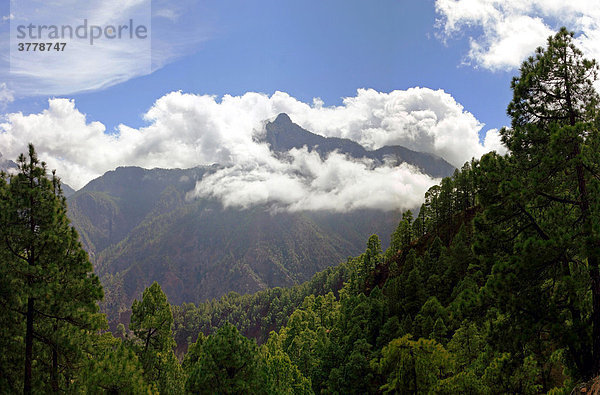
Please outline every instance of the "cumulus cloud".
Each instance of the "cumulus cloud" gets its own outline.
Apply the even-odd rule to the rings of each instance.
[[[589,57],[600,58],[600,8],[596,1],[582,0],[563,1],[557,0],[436,0],[436,10],[440,17],[438,24],[442,38],[446,39],[463,33],[469,37],[470,47],[466,62],[492,70],[507,70],[517,68],[526,57],[532,54],[536,47],[544,45],[547,38],[563,25],[576,32],[578,43]]]
[[[371,89],[359,89],[355,97],[344,98],[342,106],[324,107],[317,101],[312,107],[291,99],[285,94],[274,95],[273,99],[294,116],[294,121],[307,129],[324,136],[348,138],[358,142],[368,149],[376,149],[388,145],[401,145],[416,151],[435,153],[459,168],[467,160],[499,147],[490,147],[480,144],[478,133],[484,126],[450,95],[441,90],[433,90],[426,88],[411,88],[407,90],[398,90],[387,93],[378,92]]]
[[[42,158],[61,175],[67,184],[79,188],[92,179],[118,166],[133,165],[144,167],[183,168],[216,163],[224,167],[200,181],[195,190],[196,195],[217,197],[226,205],[248,206],[269,202],[277,207],[295,210],[378,208],[384,209],[413,207],[417,205],[426,189],[437,181],[409,166],[374,165],[371,161],[351,159],[335,152],[324,159],[305,150],[292,150],[285,156],[273,156],[268,146],[257,139],[264,130],[264,122],[285,111],[299,125],[317,134],[349,138],[359,142],[371,150],[387,145],[401,145],[414,150],[433,153],[446,159],[457,166],[492,149],[503,150],[496,130],[490,130],[482,144],[477,134],[483,126],[447,93],[423,88],[383,93],[372,90],[359,90],[356,96],[344,99],[341,106],[326,107],[318,98],[310,105],[281,92],[268,95],[251,92],[238,96],[217,97],[173,92],[159,98],[144,116],[149,125],[137,129],[120,124],[114,133],[108,133],[101,122],[89,122],[70,99],[50,99],[48,109],[36,114],[13,113],[6,115],[4,123],[0,124],[0,152],[10,158],[24,151],[28,142],[33,142]]]

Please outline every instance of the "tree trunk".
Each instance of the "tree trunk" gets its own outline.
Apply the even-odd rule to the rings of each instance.
[[[593,225],[590,216],[590,208],[585,178],[582,164],[578,164],[576,167],[583,223],[583,229],[585,236],[586,248],[592,295],[592,358],[585,370],[587,376],[594,377],[600,374],[600,281],[599,260],[596,251],[597,240],[593,240]],[[575,153],[579,155],[580,151],[579,146]]]
[[[58,357],[57,344],[54,344],[52,350],[52,357],[51,380],[51,385],[53,392],[57,393],[59,392],[58,377]],[[57,324],[55,323],[53,329],[55,334],[57,331]]]
[[[593,310],[592,311],[592,322],[593,330],[592,328],[593,344],[593,357],[592,376],[595,377],[600,375],[600,273],[596,256],[588,257],[588,263],[590,266],[590,274],[591,278]]]
[[[32,378],[32,365],[33,343],[33,333],[34,299],[29,296],[26,318],[25,359],[24,391],[24,394],[31,394],[32,392],[31,382]]]
[[[33,331],[34,309],[34,298],[29,295],[26,319],[26,333],[25,366],[24,389],[24,394],[32,394],[32,368],[33,346]],[[35,266],[35,246],[31,246],[29,251],[28,262],[29,266],[31,267]],[[35,235],[35,222],[32,216],[29,219],[29,224],[31,235]],[[35,206],[33,197],[30,194],[29,203],[29,208],[32,214]],[[32,171],[30,168],[29,179],[29,184],[30,188],[34,189],[34,180],[32,175]],[[33,158],[30,154],[30,164],[33,169]],[[28,285],[31,285],[31,276],[28,280]],[[31,292],[31,288],[27,291]]]
[[[55,347],[54,349],[53,347],[52,354],[52,359],[51,380],[51,385],[53,392],[58,393],[59,389],[58,384],[58,354]]]

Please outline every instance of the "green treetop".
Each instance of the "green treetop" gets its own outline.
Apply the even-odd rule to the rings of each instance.
[[[129,327],[138,339],[135,345],[142,364],[147,382],[155,384],[161,393],[181,393],[183,389],[183,372],[174,354],[173,349],[175,345],[171,329],[173,324],[173,315],[165,294],[156,281],[150,287],[144,290],[141,302],[135,300],[132,306],[132,315]]]
[[[500,307],[513,319],[514,336],[507,334],[514,341],[515,352],[521,347],[518,340],[526,341],[534,339],[542,332],[549,332],[551,338],[567,349],[574,369],[580,375],[588,377],[600,373],[600,224],[598,217],[600,206],[600,169],[598,121],[598,96],[593,87],[598,67],[595,62],[583,58],[581,51],[573,45],[573,34],[564,29],[548,39],[547,49],[540,49],[521,66],[521,74],[512,81],[514,96],[507,110],[512,120],[511,128],[501,129],[502,141],[510,150],[510,154],[504,157],[492,153],[482,158],[480,199],[486,210],[478,220],[479,233],[478,248],[494,263],[494,271],[486,286],[498,299]]]
[[[64,390],[76,377],[90,334],[106,325],[105,319],[98,314],[97,302],[103,295],[99,280],[92,272],[92,266],[78,240],[77,234],[70,224],[66,214],[67,210],[59,179],[53,174],[49,177],[44,163],[39,161],[34,148],[30,144],[28,156],[21,155],[18,160],[18,172],[13,175],[2,174],[0,186],[0,245],[2,258],[0,271],[6,286],[0,304],[1,314],[11,316],[20,315],[23,319],[6,321],[7,331],[16,335],[11,341],[19,345],[7,350],[15,353],[0,360],[22,363],[23,369],[21,374],[6,378],[16,389],[16,383],[22,383],[24,393]],[[2,366],[0,371],[13,375],[16,370]]]

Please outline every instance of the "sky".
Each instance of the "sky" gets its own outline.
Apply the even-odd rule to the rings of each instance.
[[[51,9],[42,0],[11,0],[0,5],[0,46],[4,55],[0,60],[0,153],[11,159],[24,150],[28,141],[33,142],[43,158],[70,185],[79,189],[92,179],[118,166],[187,167],[218,162],[227,168],[199,182],[192,194],[220,198],[224,205],[245,206],[268,203],[290,210],[314,209],[407,208],[418,205],[428,187],[438,181],[411,167],[380,166],[336,155],[323,159],[298,149],[284,159],[273,157],[266,146],[254,142],[265,122],[284,111],[299,125],[321,135],[351,138],[369,149],[395,144],[441,156],[456,166],[493,149],[503,153],[497,130],[510,123],[505,110],[511,98],[510,82],[521,62],[562,25],[576,33],[576,42],[588,57],[600,57],[600,0],[555,1],[551,0],[382,0],[375,2],[348,0],[314,1],[208,1],[130,0],[54,1]],[[98,39],[94,46],[83,40],[69,41],[64,52],[33,53],[17,51],[16,27],[20,25],[80,24],[83,19],[103,27],[132,20],[149,29],[148,39]],[[383,191],[375,195],[368,192],[373,189]]]

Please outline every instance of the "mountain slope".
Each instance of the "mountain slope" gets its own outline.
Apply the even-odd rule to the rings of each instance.
[[[186,200],[186,193],[193,188],[195,180],[209,169],[199,168],[184,170],[144,169],[131,167],[117,169],[95,180],[69,198],[69,214],[107,290],[106,307],[111,318],[115,319],[117,311],[127,309],[144,288],[157,280],[173,303],[198,302],[221,296],[231,291],[242,293],[253,292],[270,287],[294,285],[308,280],[314,273],[343,261],[349,256],[360,252],[361,242],[373,232],[388,236],[397,224],[398,215],[372,210],[358,211],[350,214],[336,213],[272,213],[264,207],[242,210],[230,208],[224,209],[219,202],[206,199]]]
[[[61,183],[62,191],[64,196],[67,198],[71,196],[76,192],[73,188],[68,185],[64,183]]]
[[[231,292],[246,293],[277,286],[289,286],[304,282],[317,272],[346,260],[348,256],[359,254],[366,239],[373,233],[378,233],[385,242],[398,223],[400,214],[373,210],[357,210],[349,213],[317,212],[274,212],[265,206],[256,206],[248,209],[224,208],[219,201],[212,199],[189,199],[188,194],[203,176],[222,167],[215,165],[186,169],[144,169],[136,167],[120,167],[94,180],[68,198],[69,215],[107,290],[104,307],[112,319],[116,319],[116,314],[127,309],[135,298],[154,281],[158,281],[172,303],[205,301]],[[376,151],[368,151],[358,144],[346,139],[327,138],[313,134],[292,123],[283,113],[265,127],[265,138],[274,152],[285,152],[292,148],[305,146],[324,155],[335,150],[356,158],[367,157],[381,162],[391,155],[397,163],[407,160],[416,167],[421,164],[435,175],[449,173],[453,168],[440,158],[399,147],[385,147]]]
[[[133,228],[137,226],[155,207],[161,200],[163,191],[170,187],[184,193],[192,189],[197,179],[201,178],[207,168],[197,168],[184,170],[176,169],[169,170],[161,169],[155,169],[149,170],[136,167],[120,167],[92,181],[69,198],[69,216],[80,233],[85,248],[92,254],[99,252],[112,245],[116,244],[125,238]]]
[[[17,169],[17,164],[13,161],[8,159],[4,159],[2,155],[2,153],[0,153],[0,171],[8,171],[11,169]]]

